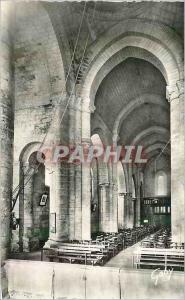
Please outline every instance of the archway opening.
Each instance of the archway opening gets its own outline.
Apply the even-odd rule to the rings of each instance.
[[[20,233],[20,244],[22,252],[30,252],[38,250],[43,247],[49,236],[49,186],[46,185],[45,178],[45,165],[37,160],[38,155],[38,151],[34,151],[28,158],[27,162],[21,162],[21,181],[23,185],[22,192],[19,197]]]

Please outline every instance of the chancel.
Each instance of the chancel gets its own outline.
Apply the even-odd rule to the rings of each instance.
[[[183,51],[184,7],[183,2],[149,1],[138,2],[126,1],[9,1],[1,1],[0,71],[1,75],[0,104],[0,134],[1,138],[0,159],[1,245],[1,295],[5,299],[180,299],[184,297],[184,154],[184,55]]]

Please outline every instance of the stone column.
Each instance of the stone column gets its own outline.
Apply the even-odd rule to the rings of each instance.
[[[14,8],[12,2],[2,2],[1,5],[1,17],[0,54],[1,52],[0,61],[0,113],[1,117],[0,126],[0,135],[1,139],[0,148],[0,186],[1,216],[1,260],[3,261],[7,258],[10,247],[10,219],[11,211],[10,213],[12,194],[12,187],[13,165],[13,140],[14,106],[14,78],[13,55],[13,21],[14,17],[13,14]]]
[[[84,163],[82,163],[82,239],[85,240],[90,240],[91,238],[91,179],[90,168],[90,164]],[[91,142],[90,119],[92,109],[86,104],[90,102],[85,100],[88,100],[86,99],[82,99],[82,118],[81,122],[82,126],[82,135],[81,140],[82,146],[85,150],[85,148],[89,149]]]
[[[25,164],[21,167],[23,179],[23,185],[24,187],[20,194],[19,198],[20,214],[20,222],[21,220],[20,227],[20,249],[24,252],[29,252],[30,250],[30,241],[33,236],[33,184],[34,176],[33,178],[34,170],[35,169],[30,169],[29,163]]]
[[[173,242],[184,242],[184,190],[185,170],[184,147],[184,136],[185,132],[184,115],[184,80],[177,81],[175,86],[167,86],[167,97],[170,104],[171,128],[171,217],[172,237]]]
[[[101,232],[110,232],[110,211],[109,194],[109,183],[100,183],[99,186],[99,196],[100,200],[99,207],[99,227]]]
[[[109,197],[110,215],[110,227],[109,231],[112,232],[118,232],[118,195],[117,176],[117,167],[116,163],[108,163],[109,179]]]
[[[132,198],[132,164],[129,164],[128,167],[128,174],[129,188],[127,200],[128,207],[127,211],[128,215],[128,224],[127,224],[129,228],[133,228],[134,224],[134,204]]]
[[[48,169],[50,169],[51,176],[50,189],[50,212],[49,219],[50,221],[49,238],[44,247],[48,247],[52,244],[56,244],[69,239],[69,176],[69,167],[68,162],[62,161],[59,160],[52,163],[52,164],[47,166]],[[56,111],[55,118],[52,123],[47,137],[48,144],[50,145],[50,143],[54,145],[54,147],[60,145],[68,145],[68,132],[67,127],[69,120],[69,110],[66,111],[65,115],[63,115],[68,99],[69,99],[67,94],[63,94],[61,104]]]
[[[6,273],[4,269],[4,262],[8,257],[10,246],[11,233],[10,226],[12,191],[13,167],[13,142],[14,108],[14,77],[13,54],[13,39],[14,35],[13,28],[15,28],[14,19],[14,14],[15,8],[12,2],[3,1],[1,4],[0,35],[0,140],[0,199],[0,214],[1,224],[0,228],[1,234],[1,274],[1,294],[3,298],[6,296],[8,288]]]
[[[75,239],[75,165],[73,164],[69,164],[69,239],[71,240]],[[75,121],[76,115],[76,109],[77,111],[76,102],[77,100],[74,94],[73,96],[72,94],[71,99],[69,106],[69,145],[70,147],[74,147],[76,143],[75,136],[76,138],[76,119]]]
[[[82,240],[82,195],[81,191],[82,191],[81,183],[82,177],[81,168],[82,168],[81,164],[77,164],[71,163],[73,164],[69,164],[69,238],[71,239]],[[81,120],[82,116],[81,115],[81,98],[75,95],[73,95],[70,102],[69,113],[69,118],[70,122],[69,127],[69,142],[70,146],[81,146],[81,125],[82,127]]]
[[[121,228],[125,227],[124,226],[124,193],[118,193],[118,229]]]
[[[141,210],[140,192],[140,171],[138,166],[136,173],[137,171],[136,182],[136,190],[137,188],[136,195],[136,220],[135,222],[136,226],[140,226]]]
[[[127,193],[125,193],[124,196],[124,227],[127,228],[128,226],[128,198],[127,200],[128,196],[127,198]]]
[[[65,240],[68,240],[69,236],[69,215],[68,200],[67,202],[68,196],[68,163],[59,163],[55,164],[52,168],[52,176],[50,190],[50,214],[49,218],[50,222],[49,234],[49,238],[45,246],[49,246],[54,243],[59,243]]]
[[[81,164],[76,164],[78,165],[74,165],[75,178],[74,178],[75,198],[75,239],[77,240],[81,240],[82,238],[82,189],[81,178],[82,172],[81,168],[82,168]],[[76,97],[75,102],[75,145],[81,145],[81,140],[82,124],[81,99],[80,97]]]

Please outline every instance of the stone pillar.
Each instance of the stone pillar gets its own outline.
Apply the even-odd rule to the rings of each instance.
[[[138,167],[136,171],[137,172],[136,175],[137,173],[136,180],[136,190],[137,188],[136,193],[136,219],[135,223],[138,228],[140,225],[141,211],[140,190],[140,171]]]
[[[171,128],[171,217],[172,237],[173,242],[184,242],[184,185],[185,175],[184,142],[185,127],[184,120],[184,80],[177,81],[175,86],[167,86],[167,97],[170,104]]]
[[[1,28],[0,51],[1,54],[0,59],[0,87],[1,85],[0,94],[0,113],[1,117],[0,126],[0,135],[1,139],[0,150],[0,189],[1,211],[1,256],[2,262],[7,256],[9,251],[10,245],[10,213],[12,193],[13,157],[13,134],[14,112],[14,84],[13,51],[13,12],[14,8],[12,3],[8,2],[2,2],[1,5]]]
[[[124,196],[124,227],[127,228],[128,226],[128,198],[127,200],[128,196],[127,198],[127,193],[125,193]]]
[[[34,170],[35,169],[30,169],[29,163],[25,163],[22,167],[22,174],[24,182],[24,187],[19,197],[20,199],[19,203],[20,209],[20,221],[21,219],[20,228],[21,234],[20,238],[21,246],[23,252],[29,252],[30,250],[30,241],[33,236],[33,184],[34,176],[33,178]]]
[[[51,176],[50,187],[50,212],[49,219],[50,223],[49,234],[49,238],[44,247],[48,247],[52,244],[56,244],[69,239],[69,167],[68,162],[58,160],[54,162],[50,165],[48,164],[47,168],[50,169]],[[61,97],[63,98],[61,102],[62,106],[58,106],[55,114],[55,118],[52,123],[47,137],[48,144],[52,143],[55,146],[68,144],[68,132],[66,126],[68,125],[69,117],[69,111],[66,111],[65,115],[63,115],[69,97],[66,93]]]
[[[91,238],[91,179],[90,168],[90,164],[84,163],[82,163],[82,240],[90,240]],[[81,139],[82,147],[85,149],[90,147],[91,144],[90,117],[92,111],[90,107],[88,106],[87,108],[87,103],[89,103],[89,101],[84,101],[87,99],[82,99],[82,118],[81,122],[82,126],[82,135]]]
[[[124,226],[124,193],[118,193],[118,229],[121,228],[125,227]]]
[[[69,238],[70,240],[74,240],[75,238],[75,165],[73,164],[69,164]],[[74,147],[76,144],[76,139],[75,141],[76,133],[76,119],[75,121],[76,115],[76,109],[77,111],[76,102],[77,100],[74,94],[71,96],[71,100],[69,104],[69,146]]]
[[[110,183],[109,188],[109,192],[110,218],[110,232],[118,232],[118,195],[117,176],[117,167],[116,163],[111,163],[113,164],[109,164],[108,168],[109,172],[109,181]]]
[[[109,183],[100,183],[99,186],[99,196],[100,200],[99,207],[99,228],[101,232],[110,232],[110,212],[109,195]]]
[[[81,177],[82,173],[81,168],[82,168],[81,164],[76,164],[78,165],[74,165],[75,178],[74,178],[75,198],[75,239],[77,240],[81,240],[82,238],[82,228],[81,224],[82,218],[82,190]],[[80,97],[76,97],[75,100],[75,145],[81,145],[81,140],[82,124],[81,99]]]
[[[10,230],[11,203],[12,195],[13,159],[13,136],[14,114],[14,78],[13,55],[13,39],[14,35],[13,31],[14,25],[14,4],[11,2],[5,1],[1,2],[0,39],[0,114],[1,118],[0,123],[0,139],[1,137],[0,146],[0,198],[1,206],[0,212],[1,224],[0,228],[1,232],[1,281],[1,295],[4,297],[7,293],[7,283],[6,274],[3,265],[8,256],[10,248],[11,231]]]
[[[52,176],[50,190],[50,214],[49,218],[50,222],[49,234],[49,238],[45,245],[47,247],[54,243],[59,243],[65,240],[65,241],[69,239],[69,213],[68,200],[67,202],[68,196],[68,163],[61,162],[63,163],[58,163],[52,166]]]
[[[75,164],[73,163],[69,165],[69,238],[72,239],[81,240],[82,238],[82,164]],[[81,146],[82,126],[82,115],[81,102],[81,98],[75,95],[73,95],[70,102],[69,115],[70,124],[69,125],[69,144],[74,147]]]
[[[128,224],[126,225],[130,228],[133,228],[134,224],[134,203],[132,199],[132,164],[129,164],[128,167],[128,174],[129,188],[127,198],[127,207],[128,205],[127,209],[128,217],[127,221],[128,219]]]

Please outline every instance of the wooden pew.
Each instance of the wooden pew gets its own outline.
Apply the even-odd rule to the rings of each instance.
[[[57,260],[57,261],[61,262],[65,260],[69,261],[70,263],[75,262],[82,262],[86,264],[90,263],[91,264],[93,265],[98,264],[103,265],[107,259],[107,255],[101,251],[101,248],[97,247],[89,247],[89,245],[75,244],[69,244],[67,245],[62,245],[61,244],[59,248],[44,248],[43,250],[46,257],[51,261]]]
[[[184,250],[180,249],[171,249],[165,248],[167,249],[153,248],[140,248],[136,254],[135,252],[135,257],[134,262],[136,266],[136,268],[153,268],[172,269],[182,271],[184,270]]]

